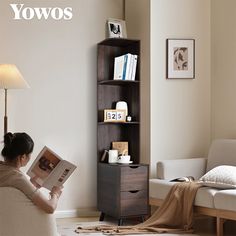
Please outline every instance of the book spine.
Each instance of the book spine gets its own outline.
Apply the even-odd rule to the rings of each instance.
[[[123,70],[123,73],[122,80],[125,80],[127,68],[127,64],[128,56],[126,53],[124,56]]]
[[[135,55],[131,54],[130,62],[129,71],[129,78],[127,79],[132,80],[132,75],[134,60],[134,56]]]
[[[131,80],[132,68],[132,59],[133,55],[129,53],[127,54],[128,56],[127,63],[127,67],[125,80]]]
[[[136,71],[137,63],[138,56],[136,55],[134,55],[134,60],[133,64],[132,73],[131,80],[135,80]]]

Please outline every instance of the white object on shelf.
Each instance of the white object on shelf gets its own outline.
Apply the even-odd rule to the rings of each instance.
[[[123,79],[124,69],[125,66],[124,66],[126,62],[125,62],[127,58],[126,59],[125,55],[121,55],[123,56],[115,57],[114,62],[114,74],[113,79],[116,80],[121,80]]]
[[[109,152],[108,163],[117,163],[118,159],[118,150],[109,150],[108,154]]]
[[[131,76],[131,80],[135,80],[136,71],[137,65],[138,56],[137,55],[133,55],[132,71]]]
[[[128,53],[114,58],[114,72],[113,79],[116,80],[132,80],[132,76],[134,76],[135,78],[134,69],[136,70],[137,59],[137,55],[133,55],[133,54]]]
[[[126,117],[128,114],[128,107],[127,102],[123,101],[118,101],[116,104],[116,110],[125,110],[126,112]]]
[[[129,53],[125,55],[127,55],[127,60],[124,76],[124,80],[131,80],[132,72],[133,59],[133,55]]]

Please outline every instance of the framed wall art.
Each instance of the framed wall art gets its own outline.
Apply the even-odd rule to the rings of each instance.
[[[190,79],[194,79],[195,77],[195,40],[193,39],[167,39],[167,79],[179,79],[183,78]]]
[[[127,38],[126,25],[125,21],[124,20],[116,19],[109,18],[107,22],[108,28],[108,37],[111,38]]]

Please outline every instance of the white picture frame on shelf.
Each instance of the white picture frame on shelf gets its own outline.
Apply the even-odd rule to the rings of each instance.
[[[127,38],[126,24],[124,20],[109,18],[107,21],[108,33],[108,37],[111,38]]]

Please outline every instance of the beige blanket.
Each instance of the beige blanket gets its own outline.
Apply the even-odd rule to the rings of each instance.
[[[162,205],[160,207],[149,219],[142,223],[137,225],[131,226],[106,226],[106,225],[91,227],[78,227],[76,230],[77,233],[102,232],[105,234],[112,235],[142,234],[151,233],[189,233],[193,231],[193,205],[196,193],[201,184],[194,182],[185,182],[181,183],[177,183],[173,185]]]

